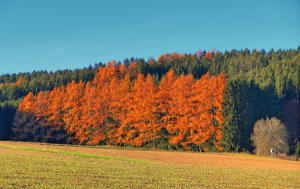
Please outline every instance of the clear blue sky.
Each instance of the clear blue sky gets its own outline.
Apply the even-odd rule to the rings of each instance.
[[[117,1],[85,0],[0,0],[0,74],[7,73],[30,72],[34,70],[49,70],[82,68],[100,61],[105,63],[113,59],[120,60],[131,57],[143,58],[156,57],[163,53],[170,52],[193,53],[199,50],[210,50],[214,48],[218,50],[247,48],[251,49],[282,49],[297,48],[300,44],[300,0],[238,0],[234,1],[216,0],[195,1],[157,0],[121,0]]]

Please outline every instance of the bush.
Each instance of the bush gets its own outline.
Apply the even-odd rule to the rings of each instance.
[[[288,143],[289,139],[287,130],[280,120],[274,117],[274,118],[269,119],[267,118],[266,120],[262,119],[257,121],[254,126],[254,131],[251,137],[251,141],[252,140],[255,147],[255,151],[257,155],[270,155],[270,148],[274,148],[275,152],[278,153],[287,153],[289,152],[289,148]]]

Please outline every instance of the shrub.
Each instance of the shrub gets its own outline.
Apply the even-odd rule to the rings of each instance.
[[[270,155],[270,148],[274,148],[276,153],[288,153],[289,149],[288,143],[288,139],[289,139],[287,130],[280,120],[274,117],[274,118],[269,119],[267,118],[266,120],[262,119],[257,121],[254,126],[254,130],[252,135],[251,138],[255,147],[255,151],[257,155]]]

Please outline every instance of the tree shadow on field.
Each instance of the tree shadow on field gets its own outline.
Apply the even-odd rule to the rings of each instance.
[[[55,143],[68,143],[74,144],[78,142],[71,136],[67,134],[67,133],[62,126],[52,125],[47,124],[44,119],[36,119],[36,118],[32,113],[17,111],[13,119],[12,123],[11,132],[12,130],[12,135],[10,138],[11,140],[24,141],[40,142]]]

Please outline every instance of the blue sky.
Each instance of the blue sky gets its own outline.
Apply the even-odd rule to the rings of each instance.
[[[8,73],[29,72],[36,70],[54,71],[60,69],[68,69],[83,68],[100,61],[105,63],[111,59],[120,60],[132,57],[143,58],[156,57],[163,53],[171,52],[188,53],[193,53],[200,49],[205,50],[214,49],[218,50],[247,48],[252,49],[282,49],[297,48],[300,44],[300,0],[294,0],[247,0],[226,1],[222,0],[206,1],[197,0],[193,1],[159,0],[144,1],[140,0],[112,0],[108,1],[94,0],[47,0],[0,0],[0,74]]]

